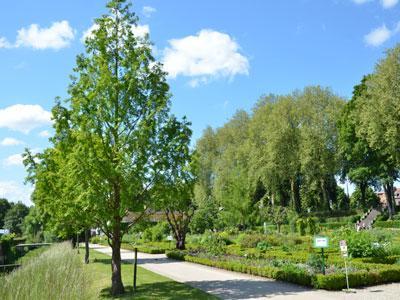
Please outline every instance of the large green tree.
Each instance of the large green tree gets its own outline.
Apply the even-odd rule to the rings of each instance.
[[[8,210],[12,207],[12,203],[10,203],[7,199],[3,198],[0,198],[0,228],[3,228],[4,224],[4,218]]]
[[[367,97],[367,87],[366,82],[370,76],[364,76],[360,84],[354,87],[352,99],[346,103],[339,121],[339,150],[341,162],[341,172],[342,180],[348,179],[356,185],[359,191],[359,196],[360,203],[358,206],[365,208],[368,204],[366,200],[366,193],[369,186],[376,183],[379,172],[379,163],[383,157],[376,151],[370,147],[365,137],[357,134],[357,130],[360,125],[360,115],[358,110],[359,104],[363,97]]]
[[[152,55],[148,37],[141,38],[134,35],[134,28],[137,24],[137,18],[123,0],[115,0],[108,3],[109,14],[96,19],[96,28],[85,41],[86,53],[78,56],[65,105],[58,103],[53,111],[55,120],[56,136],[52,139],[54,147],[44,152],[42,159],[49,167],[38,173],[32,172],[38,189],[42,181],[45,188],[50,185],[55,195],[45,201],[49,202],[58,196],[64,206],[71,206],[77,209],[68,209],[66,215],[59,215],[59,219],[65,222],[89,215],[89,220],[94,220],[95,224],[101,228],[108,238],[112,251],[112,282],[111,293],[115,295],[123,293],[124,289],[121,277],[121,258],[120,249],[122,237],[129,226],[121,222],[129,210],[141,216],[151,204],[154,188],[168,167],[168,158],[180,149],[176,144],[164,139],[165,132],[169,130],[178,134],[187,134],[177,131],[171,124],[169,114],[169,88],[161,64],[156,62]],[[75,215],[79,211],[83,214]]]
[[[399,99],[400,95],[399,77],[400,71],[400,45],[387,51],[386,57],[378,62],[373,72],[366,82],[366,91],[361,97],[358,106],[360,125],[357,129],[357,134],[367,140],[370,147],[379,153],[380,157],[383,157],[379,161],[379,177],[385,191],[388,202],[388,207],[389,215],[392,216],[395,210],[394,199],[394,190],[393,185],[399,175],[400,161],[400,103]]]
[[[17,202],[19,203],[14,204],[7,212],[4,218],[4,227],[10,230],[11,233],[14,233],[18,235],[21,235],[23,231],[23,226],[24,218],[28,215],[29,211],[29,209],[26,205],[21,202]]]

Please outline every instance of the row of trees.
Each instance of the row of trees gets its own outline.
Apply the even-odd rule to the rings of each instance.
[[[361,208],[372,204],[365,199],[377,199],[370,195],[370,188],[384,188],[388,202],[388,212],[391,217],[395,211],[393,189],[393,185],[399,175],[400,163],[400,89],[399,85],[400,63],[400,46],[388,51],[386,57],[377,64],[374,73],[364,77],[361,83],[355,86],[352,99],[348,102],[333,93],[330,89],[312,86],[288,95],[271,95],[261,98],[255,106],[251,114],[240,110],[222,127],[217,129],[207,128],[195,146],[199,159],[199,169],[198,180],[195,187],[195,199],[199,208],[195,215],[193,228],[201,231],[205,228],[234,225],[247,226],[253,224],[267,207],[276,206],[287,207],[298,213],[326,210],[349,210],[349,200],[342,188],[337,185],[337,179],[348,179],[357,186],[356,193]]]

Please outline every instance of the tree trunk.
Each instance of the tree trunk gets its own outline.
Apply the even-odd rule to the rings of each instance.
[[[367,186],[365,182],[361,182],[359,186],[361,195],[360,204],[362,208],[365,208],[366,204],[366,192]]]
[[[299,191],[299,187],[298,180],[294,178],[292,178],[290,182],[291,184],[291,198],[293,207],[298,214],[301,210],[300,196]]]
[[[388,211],[389,217],[391,220],[394,213],[393,206],[393,183],[386,183],[388,184],[384,184],[384,190],[386,198]]]
[[[325,181],[324,179],[321,179],[321,189],[323,200],[323,206],[327,206],[325,207],[330,211],[331,209],[331,205],[326,186]]]
[[[85,264],[88,264],[89,262],[89,243],[90,229],[85,229]]]
[[[185,250],[185,237],[186,239],[185,235],[180,235],[177,237],[176,244],[176,249],[183,250]]]
[[[122,280],[121,271],[121,256],[120,249],[122,236],[121,235],[121,218],[119,214],[120,208],[120,188],[118,184],[114,184],[113,191],[114,189],[114,201],[113,205],[114,213],[114,222],[112,230],[112,266],[111,264],[112,270],[112,275],[111,282],[112,280],[111,294],[114,296],[123,294],[125,292]]]
[[[112,270],[112,276],[111,280],[112,282],[111,293],[113,296],[120,295],[124,293],[124,287],[122,282],[121,271],[121,263],[120,242],[120,238],[118,234],[118,238],[114,236],[112,244],[112,266],[111,264]]]

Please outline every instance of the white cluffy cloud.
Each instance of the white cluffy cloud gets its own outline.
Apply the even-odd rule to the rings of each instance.
[[[386,9],[394,7],[398,2],[398,0],[382,0],[380,1],[382,6],[382,7]]]
[[[33,191],[33,187],[31,186],[26,186],[16,183],[18,182],[12,181],[0,181],[0,197],[8,199],[9,201],[16,202],[20,201],[27,205],[32,205],[32,202],[30,201],[30,197]]]
[[[0,37],[0,48],[13,48],[24,47],[36,49],[41,50],[47,49],[51,49],[58,50],[62,48],[68,47],[75,36],[74,29],[69,25],[68,21],[64,20],[59,22],[54,22],[50,27],[46,28],[42,28],[37,24],[32,24],[26,28],[22,28],[18,30],[15,44],[12,44],[5,39],[4,37]]]
[[[393,30],[388,29],[385,24],[372,30],[367,34],[364,36],[364,40],[366,44],[370,46],[377,47],[381,45],[388,40],[394,35],[398,33],[400,30],[400,21]]]
[[[381,0],[379,1],[381,5],[384,9],[388,9],[393,7],[397,5],[398,1],[399,0]],[[354,3],[359,5],[364,4],[368,2],[372,2],[374,0],[352,0]]]
[[[45,110],[39,105],[27,105],[17,104],[5,108],[0,110],[0,128],[7,128],[15,131],[19,131],[27,134],[33,129],[51,124],[51,113]]]
[[[155,14],[156,10],[154,7],[148,6],[144,6],[142,9],[142,14],[146,17],[150,17],[154,12]]]
[[[7,167],[12,166],[22,166],[23,164],[23,159],[22,154],[14,154],[7,157],[7,158],[3,160],[3,165]]]
[[[188,36],[181,39],[173,39],[169,41],[170,46],[164,50],[163,62],[165,71],[168,72],[170,78],[175,78],[180,75],[187,76],[192,78],[190,85],[195,86],[201,83],[205,83],[215,78],[224,77],[232,78],[238,74],[243,74],[247,75],[249,71],[249,63],[247,58],[239,52],[240,47],[236,41],[227,34],[212,30],[206,29],[200,31],[197,35]]]
[[[144,25],[140,25],[132,26],[132,32],[136,37],[143,38],[148,34],[150,33],[150,29],[148,25],[146,24]],[[81,39],[80,39],[82,43],[88,38],[92,38],[93,36],[93,32],[99,29],[99,25],[95,23],[88,28],[88,29],[83,32]]]
[[[25,143],[21,141],[14,138],[6,137],[8,138],[4,138],[0,143],[1,146],[15,146],[24,144]]]
[[[359,4],[364,4],[364,3],[372,1],[373,0],[352,0],[354,3]]]

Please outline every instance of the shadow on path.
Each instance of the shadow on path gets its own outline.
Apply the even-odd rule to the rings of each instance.
[[[223,299],[244,299],[253,298],[270,297],[279,295],[292,296],[299,293],[310,291],[309,289],[299,286],[293,284],[276,281],[252,280],[244,280],[205,281],[195,281],[185,282],[185,283],[208,292],[210,292]]]

